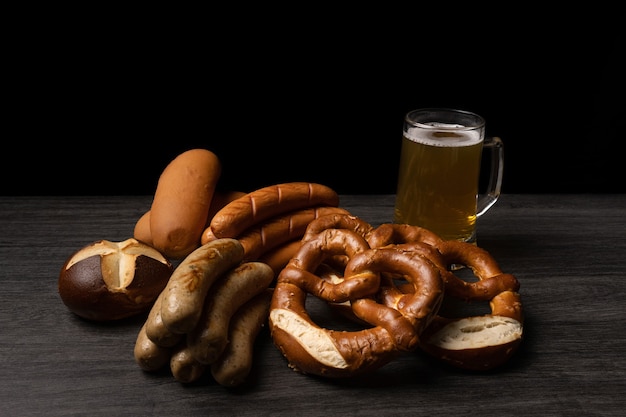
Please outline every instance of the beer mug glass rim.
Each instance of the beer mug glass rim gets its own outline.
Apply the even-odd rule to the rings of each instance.
[[[448,108],[423,108],[410,111],[405,115],[405,122],[414,127],[423,129],[459,131],[464,131],[479,130],[485,128],[485,119],[481,116],[472,112],[463,110]],[[462,119],[462,125],[458,122]],[[451,120],[446,120],[448,116]]]

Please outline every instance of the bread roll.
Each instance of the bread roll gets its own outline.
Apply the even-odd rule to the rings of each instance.
[[[102,240],[94,242],[77,251],[66,260],[60,272],[58,283],[59,294],[64,304],[74,313],[89,320],[100,321],[116,320],[132,316],[148,310],[165,287],[173,271],[173,266],[162,254],[150,246],[131,238],[121,242]]]
[[[221,164],[217,156],[211,151],[204,149],[191,149],[179,155],[169,163],[160,176],[150,212],[150,229],[153,246],[170,259],[182,259],[200,246],[200,237],[207,223],[211,203],[221,172]]]

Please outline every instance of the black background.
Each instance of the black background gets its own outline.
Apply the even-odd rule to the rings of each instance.
[[[621,176],[624,115],[624,12],[589,4],[565,11],[530,9],[456,10],[446,3],[440,9],[339,11],[334,9],[270,10],[193,11],[87,11],[69,18],[57,10],[53,20],[43,10],[21,16],[11,35],[3,65],[10,75],[4,78],[5,125],[2,158],[1,195],[112,195],[153,194],[161,170],[179,153],[198,146],[214,151],[223,165],[219,188],[246,191],[281,182],[308,181],[324,183],[345,194],[394,193],[403,116],[409,110],[421,107],[452,107],[478,112],[487,120],[487,134],[500,136],[505,144],[504,193],[583,193],[626,192]]]

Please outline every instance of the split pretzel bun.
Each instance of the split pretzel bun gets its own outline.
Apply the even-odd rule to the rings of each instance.
[[[505,316],[493,315],[467,317],[454,320],[446,320],[438,317],[427,331],[423,335],[423,341],[420,346],[423,351],[455,367],[473,371],[484,371],[492,369],[506,363],[517,349],[522,340],[523,327],[520,321]]]

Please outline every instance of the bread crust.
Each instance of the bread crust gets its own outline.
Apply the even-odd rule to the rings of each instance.
[[[204,149],[191,149],[180,154],[167,165],[159,179],[150,211],[150,230],[153,246],[159,250],[171,259],[182,259],[198,247],[201,235],[207,222],[211,203],[221,172],[221,164],[217,156],[211,151]]]

